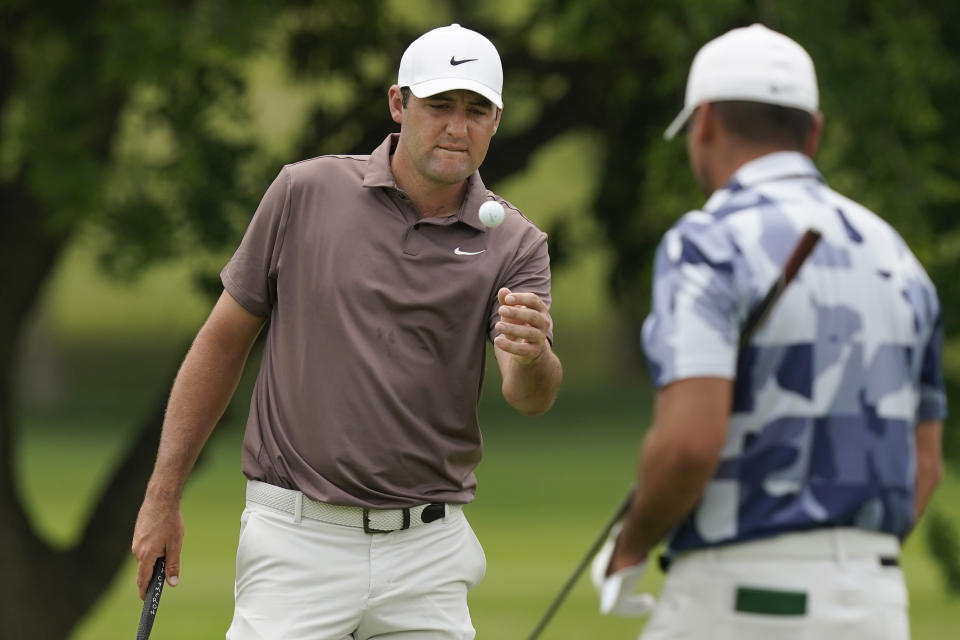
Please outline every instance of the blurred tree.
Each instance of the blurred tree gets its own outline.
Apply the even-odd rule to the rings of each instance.
[[[508,113],[482,171],[491,185],[524,168],[541,145],[572,131],[587,132],[597,143],[600,171],[593,211],[616,258],[609,284],[635,335],[647,306],[650,256],[662,232],[679,214],[702,203],[684,162],[682,142],[664,143],[661,132],[681,105],[687,69],[698,46],[724,30],[760,20],[791,35],[810,49],[820,73],[827,130],[818,165],[833,186],[873,207],[899,227],[930,270],[948,307],[960,282],[949,277],[960,257],[952,213],[960,200],[960,158],[956,154],[960,40],[950,31],[960,18],[960,6],[949,0],[932,0],[921,7],[903,1],[815,0],[804,3],[777,3],[772,0],[691,0],[681,3],[611,3],[606,0],[540,0],[478,3],[456,0],[401,4],[387,0],[263,2],[211,0],[111,0],[89,3],[0,1],[0,204],[6,231],[0,237],[4,305],[0,306],[0,621],[0,637],[65,637],[105,589],[128,553],[133,521],[153,462],[166,391],[140,422],[138,436],[104,488],[78,541],[68,549],[54,548],[35,533],[19,495],[14,461],[16,356],[25,321],[59,257],[74,235],[93,224],[109,236],[102,255],[104,268],[118,277],[130,277],[154,261],[235,245],[256,201],[280,163],[325,153],[369,152],[394,125],[388,118],[385,95],[404,47],[424,29],[453,21],[486,33],[499,47],[506,70]],[[283,59],[295,78],[317,94],[292,158],[276,158],[259,143],[248,108],[247,75],[250,59],[278,37]],[[571,220],[582,212],[568,211],[550,229],[554,242],[573,239]],[[945,313],[948,335],[955,335],[960,316]],[[960,447],[953,429],[947,452],[955,459]],[[937,540],[957,539],[940,524]]]
[[[216,246],[234,238],[230,213],[249,210],[252,193],[245,191],[238,174],[253,147],[217,122],[244,119],[241,113],[215,114],[238,102],[243,58],[255,41],[268,7],[258,2],[168,2],[119,0],[89,3],[5,1],[0,4],[0,198],[5,233],[0,234],[0,261],[4,304],[0,306],[0,621],[0,637],[63,638],[106,589],[127,554],[132,523],[154,455],[162,416],[161,403],[144,418],[137,438],[103,491],[76,543],[69,549],[56,548],[35,533],[18,492],[15,460],[15,365],[25,321],[69,240],[91,223],[109,229],[114,239],[105,260],[116,274],[203,244]]]

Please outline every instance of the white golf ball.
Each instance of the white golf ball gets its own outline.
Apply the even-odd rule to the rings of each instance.
[[[490,228],[499,226],[504,221],[504,207],[498,202],[490,200],[483,203],[479,208],[479,218],[483,225]]]

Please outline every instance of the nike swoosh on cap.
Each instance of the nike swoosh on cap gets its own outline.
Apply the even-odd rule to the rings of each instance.
[[[479,60],[477,59],[467,59],[457,60],[456,61],[455,56],[452,56],[450,60],[450,65],[455,66],[468,62],[475,61]]]
[[[478,251],[473,252],[465,251],[461,250],[458,246],[453,252],[457,255],[470,256],[474,255],[478,255],[486,251],[485,249]]]

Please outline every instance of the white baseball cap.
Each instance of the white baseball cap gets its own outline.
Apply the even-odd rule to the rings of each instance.
[[[503,108],[502,99],[503,72],[500,57],[494,45],[483,35],[454,23],[448,26],[434,29],[424,34],[411,43],[402,56],[398,76],[398,86],[407,86],[416,97],[423,98],[449,90],[462,89],[473,91],[487,98],[499,108]]]
[[[819,100],[817,82],[813,62],[808,53],[795,41],[760,24],[754,24],[748,27],[734,29],[705,44],[697,53],[692,63],[687,83],[684,107],[665,131],[664,138],[671,139],[681,130],[697,107],[704,102],[731,101],[749,101],[802,109],[811,113],[817,113]]]

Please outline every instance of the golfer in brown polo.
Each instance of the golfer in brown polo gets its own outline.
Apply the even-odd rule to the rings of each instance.
[[[285,166],[266,193],[238,249],[221,274],[225,290],[195,340],[172,390],[156,463],[136,525],[133,544],[142,596],[156,557],[166,555],[169,585],[178,584],[183,526],[178,503],[187,474],[234,391],[251,345],[268,318],[266,344],[243,442],[242,469],[249,482],[237,556],[236,605],[228,639],[474,638],[465,595],[485,573],[484,553],[460,508],[474,497],[482,443],[476,414],[487,339],[493,341],[505,399],[524,415],[540,415],[552,405],[563,372],[551,348],[550,275],[546,236],[515,208],[486,189],[477,171],[501,118],[502,68],[495,46],[478,33],[453,25],[429,31],[411,44],[401,60],[398,81],[388,92],[390,115],[401,127],[368,156],[325,156]],[[478,218],[478,208],[489,199],[502,203],[506,215],[501,225],[487,229]]]

